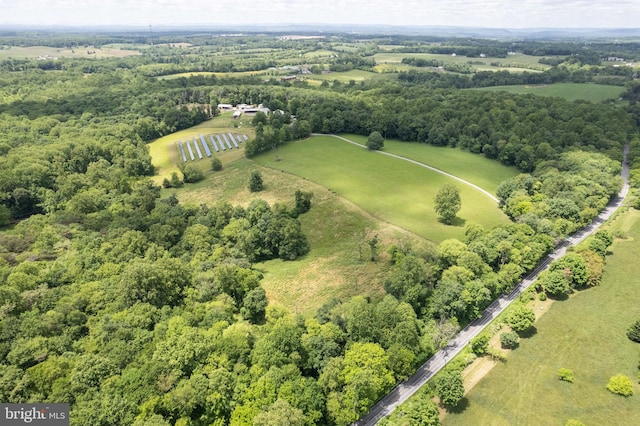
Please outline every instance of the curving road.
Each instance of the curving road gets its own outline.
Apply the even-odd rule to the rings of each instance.
[[[629,166],[627,162],[627,156],[629,149],[628,143],[624,148],[624,157],[621,174],[624,183],[620,192],[594,220],[587,226],[573,234],[557,245],[555,250],[544,258],[533,271],[526,276],[514,289],[511,293],[502,296],[497,299],[485,310],[480,318],[475,320],[467,326],[442,350],[438,352],[417,370],[415,374],[404,382],[396,386],[393,390],[374,405],[366,416],[353,423],[354,426],[374,426],[378,421],[392,413],[397,407],[408,399],[416,392],[430,379],[445,366],[447,362],[457,354],[492,321],[506,309],[509,305],[515,299],[533,283],[539,274],[550,266],[551,262],[563,256],[569,246],[575,245],[582,241],[597,230],[605,221],[609,219],[620,206],[625,198],[629,190],[628,178],[629,174]]]
[[[482,188],[474,184],[459,177],[424,163],[419,162],[399,155],[386,152],[382,151],[375,151],[381,154],[403,160],[428,169],[447,176],[473,188],[481,192],[490,198],[497,203],[499,202],[498,198],[489,192]],[[369,149],[365,146],[341,136],[333,134],[314,134],[312,135],[325,136],[331,136],[352,144],[364,149]]]

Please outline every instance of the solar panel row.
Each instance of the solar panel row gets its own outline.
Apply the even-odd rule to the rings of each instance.
[[[203,156],[196,138],[194,138],[193,141],[195,149],[200,160],[201,159],[203,158]]]
[[[186,162],[187,160],[183,145],[181,141],[178,141],[177,144],[179,148],[183,162]]]
[[[187,138],[186,143],[189,153],[191,160],[194,161],[195,159],[193,151],[191,146],[189,138],[188,140]]]
[[[200,135],[200,140],[208,157],[211,157],[212,154],[206,141],[203,135]]]

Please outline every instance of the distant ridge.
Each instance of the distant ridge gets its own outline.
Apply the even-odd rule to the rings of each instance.
[[[604,38],[640,38],[640,28],[495,28],[473,27],[443,26],[416,26],[344,24],[250,24],[235,25],[210,23],[210,24],[178,25],[174,26],[153,24],[154,33],[170,32],[193,33],[290,33],[304,34],[343,33],[381,35],[391,35],[467,37],[511,39],[516,38],[536,38],[540,39],[575,38],[585,39]],[[72,33],[112,33],[116,32],[141,33],[149,34],[149,26],[48,26],[4,24],[0,24],[0,35],[4,35],[8,32],[34,31]]]

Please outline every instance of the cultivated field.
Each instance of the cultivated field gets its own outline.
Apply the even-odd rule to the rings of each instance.
[[[506,363],[497,365],[466,397],[466,409],[459,413],[448,414],[445,418],[444,425],[562,425],[572,418],[577,419],[588,425],[629,425],[640,424],[640,387],[637,383],[640,345],[632,342],[625,335],[626,328],[639,318],[640,294],[634,269],[640,261],[640,212],[633,210],[618,218],[613,227],[620,230],[628,238],[614,242],[612,257],[608,257],[602,284],[595,288],[579,292],[566,301],[554,303],[549,310],[536,324],[536,332],[532,337],[522,340],[519,348],[510,354]],[[635,395],[628,398],[615,395],[605,389],[610,377],[620,373],[633,379]],[[567,368],[574,371],[576,381],[572,384],[557,379],[558,368]]]
[[[610,99],[617,100],[626,89],[620,86],[602,85],[590,83],[581,84],[577,83],[556,83],[558,84],[536,86],[536,85],[501,86],[489,87],[475,90],[498,91],[504,91],[516,94],[532,94],[544,96],[552,96],[561,97],[569,101],[584,100],[594,102],[599,102]]]
[[[508,223],[508,219],[498,208],[497,204],[484,194],[443,175],[413,164],[366,150],[332,137],[320,136],[286,145],[278,149],[277,156],[270,152],[254,158],[258,163],[314,181],[351,201],[377,218],[392,223],[430,240],[438,242],[448,238],[463,238],[465,223],[478,223],[490,228],[496,225]],[[451,226],[440,223],[433,209],[433,200],[437,191],[446,183],[454,183],[461,191],[462,207],[455,224]]]

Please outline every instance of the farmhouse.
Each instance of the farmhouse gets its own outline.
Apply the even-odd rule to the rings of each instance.
[[[233,115],[233,119],[237,119],[241,116],[242,112],[238,110],[234,111]]]
[[[233,106],[230,104],[218,104],[217,108],[220,110],[224,111],[228,111],[233,109]]]
[[[269,108],[264,107],[261,105],[257,106],[259,107],[255,107],[245,108],[243,112],[247,115],[254,115],[258,112],[262,112],[265,114],[269,114],[270,110]]]

